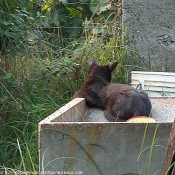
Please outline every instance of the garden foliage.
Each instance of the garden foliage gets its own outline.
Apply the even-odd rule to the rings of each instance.
[[[86,73],[90,60],[95,59],[100,63],[105,64],[115,60],[119,60],[120,65],[117,71],[119,79],[115,79],[122,82],[126,80],[124,76],[125,71],[123,67],[126,50],[124,46],[123,34],[120,28],[120,3],[116,0],[44,0],[0,0],[0,138],[0,172],[17,174],[17,170],[34,172],[38,171],[38,150],[37,139],[38,122],[56,110],[61,106],[70,101],[72,95],[81,85],[85,78]]]

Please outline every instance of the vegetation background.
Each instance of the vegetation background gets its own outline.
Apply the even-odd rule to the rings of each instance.
[[[127,64],[126,56],[127,54],[127,33],[121,29],[121,0],[115,0],[39,0],[0,0],[0,172],[7,174],[19,174],[19,172],[25,172],[25,174],[30,174],[30,172],[38,172],[39,163],[38,158],[38,122],[52,113],[70,100],[75,91],[79,89],[86,77],[86,73],[91,60],[94,59],[100,64],[107,64],[118,59],[119,65],[114,76],[113,81],[123,83],[129,83],[129,74],[131,70],[140,68],[139,67],[136,53],[133,58],[133,63]]]

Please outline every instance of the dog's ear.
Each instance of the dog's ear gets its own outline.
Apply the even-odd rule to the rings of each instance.
[[[113,63],[109,65],[109,67],[111,71],[111,72],[117,67],[118,63],[118,61],[117,61],[113,62]]]

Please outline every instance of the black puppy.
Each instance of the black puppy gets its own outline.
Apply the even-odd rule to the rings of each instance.
[[[83,85],[81,89],[74,94],[73,99],[76,98],[85,98],[87,106],[90,107],[95,107],[100,108],[104,110],[106,110],[112,115],[117,118],[126,120],[132,117],[137,116],[150,116],[152,106],[148,96],[145,92],[142,91],[140,92],[128,85],[122,84],[111,83],[111,80],[112,72],[116,67],[118,65],[118,61],[108,65],[102,66],[97,65],[96,61],[93,60],[90,65],[89,68],[88,73],[88,77],[86,81]]]

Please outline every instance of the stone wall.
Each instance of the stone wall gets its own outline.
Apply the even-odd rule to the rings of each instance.
[[[175,0],[123,0],[123,6],[122,4],[123,12],[123,28],[128,30],[128,58],[130,63],[134,59],[139,55],[140,61],[142,66],[142,70],[163,71],[175,71]]]

